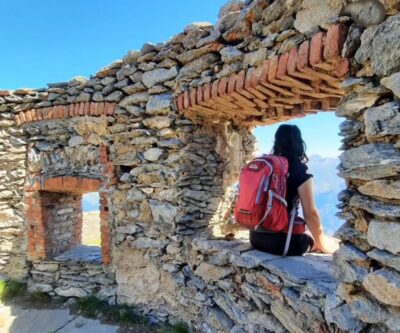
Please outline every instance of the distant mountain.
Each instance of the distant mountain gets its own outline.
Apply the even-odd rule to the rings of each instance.
[[[340,162],[339,158],[327,157],[322,157],[318,155],[311,155],[310,160],[308,164],[309,172],[313,174],[314,178],[314,191],[316,204],[320,214],[321,219],[325,232],[332,235],[341,225],[344,222],[335,216],[335,215],[338,210],[336,206],[339,202],[337,198],[338,193],[345,188],[345,181],[337,175],[338,171],[336,169]]]

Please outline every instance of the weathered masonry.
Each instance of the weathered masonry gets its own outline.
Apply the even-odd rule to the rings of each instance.
[[[28,280],[30,289],[71,297],[81,297],[92,294],[112,302],[134,304],[161,320],[183,319],[197,332],[387,332],[400,330],[400,140],[400,23],[400,2],[391,0],[334,1],[308,0],[248,0],[230,2],[220,10],[218,24],[194,23],[162,45],[145,44],[140,51],[131,51],[87,80],[79,77],[65,83],[50,84],[44,89],[0,90],[0,272],[12,278]],[[231,186],[244,162],[252,157],[254,140],[251,127],[332,110],[345,119],[339,129],[344,142],[339,171],[348,188],[340,194],[339,216],[346,221],[336,235],[343,241],[335,256],[313,255],[295,258],[279,258],[253,250],[246,239],[227,240],[223,237],[238,230],[231,222]],[[80,246],[82,218],[80,204],[81,194],[99,190],[101,203],[101,255],[90,260],[72,255]]]

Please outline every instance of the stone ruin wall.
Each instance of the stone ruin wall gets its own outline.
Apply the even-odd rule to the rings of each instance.
[[[399,201],[399,183],[400,154],[398,149],[399,119],[400,18],[398,1],[383,1],[385,13],[376,23],[364,12],[381,11],[374,1],[355,2],[306,0],[301,1],[279,0],[272,2],[256,0],[244,3],[232,2],[221,10],[219,20],[215,27],[208,24],[193,24],[164,44],[147,44],[139,51],[130,52],[122,59],[102,69],[88,80],[76,78],[67,83],[51,84],[47,89],[0,91],[1,162],[0,195],[0,271],[14,278],[29,279],[31,289],[66,296],[80,297],[93,293],[112,302],[138,305],[148,314],[164,320],[182,319],[200,332],[325,332],[339,330],[353,332],[383,332],[400,330]],[[307,256],[299,258],[277,258],[250,249],[248,241],[213,239],[215,229],[226,217],[229,210],[229,188],[244,161],[251,157],[254,140],[250,131],[255,123],[270,123],[316,111],[312,108],[295,108],[295,114],[277,109],[266,117],[242,119],[217,112],[206,116],[191,111],[186,119],[185,108],[179,107],[179,95],[246,70],[257,68],[278,55],[282,58],[294,48],[322,32],[322,41],[326,41],[326,31],[339,24],[346,28],[340,55],[348,61],[347,77],[339,87],[345,97],[335,106],[337,116],[346,118],[340,128],[344,151],[341,157],[340,175],[346,179],[347,190],[340,194],[340,215],[346,222],[337,234],[343,241],[332,263],[329,256]],[[28,232],[30,224],[39,225],[36,230],[46,227],[40,214],[26,215],[33,202],[28,200],[46,190],[46,181],[61,177],[71,179],[95,179],[99,181],[103,204],[102,230],[107,230],[103,254],[103,264],[55,261],[44,252],[45,241]],[[67,181],[49,189],[72,193],[76,186]],[[218,91],[210,100],[220,104],[222,97]],[[309,67],[322,72],[328,68],[324,65]],[[187,93],[187,107],[196,104]],[[336,90],[332,100],[339,101]]]

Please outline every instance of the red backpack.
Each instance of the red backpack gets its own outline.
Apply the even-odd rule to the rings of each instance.
[[[300,233],[304,232],[304,221],[297,217],[297,205],[294,201],[292,211],[289,217],[287,210],[287,203],[285,199],[286,193],[286,182],[288,175],[288,161],[285,157],[272,155],[263,155],[247,164],[241,171],[239,179],[239,192],[234,214],[236,221],[243,226],[249,229],[257,229],[261,226],[268,231],[273,232],[286,232],[288,236],[286,241],[285,250],[283,255],[286,255],[288,250],[292,233]],[[295,228],[292,227],[296,224]]]

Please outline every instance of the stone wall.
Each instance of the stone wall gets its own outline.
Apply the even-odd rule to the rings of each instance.
[[[10,244],[1,251],[1,271],[14,276],[28,274],[31,287],[51,293],[79,297],[105,289],[112,302],[134,304],[162,320],[183,319],[195,330],[206,332],[293,332],[326,331],[377,332],[400,329],[399,315],[398,212],[399,203],[398,188],[398,122],[400,21],[398,3],[391,1],[326,1],[256,0],[244,2],[232,1],[222,8],[216,25],[194,23],[164,44],[145,44],[140,51],[130,51],[123,58],[102,69],[89,79],[76,78],[66,83],[49,84],[48,89],[0,91],[2,187],[1,202],[5,209],[0,214],[1,236]],[[247,241],[229,241],[222,238],[236,231],[230,220],[232,204],[231,186],[244,162],[252,157],[254,141],[250,128],[257,124],[269,124],[334,108],[338,116],[347,118],[340,127],[343,142],[340,175],[346,179],[347,190],[341,194],[340,215],[346,222],[339,232],[342,243],[331,264],[329,256],[308,256],[301,258],[279,258],[251,250]],[[22,200],[25,174],[25,200],[33,193],[43,191],[52,179],[73,177],[100,181],[103,265],[88,267],[78,261],[51,260],[40,252],[29,258],[33,270],[25,268],[26,229],[31,217],[24,218]],[[41,215],[34,217],[36,231],[27,234],[34,239],[43,229]],[[108,275],[106,284],[91,277],[104,271]],[[57,190],[72,191],[76,187],[62,181]]]
[[[84,297],[90,295],[94,295],[102,300],[107,300],[110,304],[115,304],[115,290],[116,290],[114,273],[108,268],[102,265],[101,257],[97,257],[93,254],[82,261],[75,257],[59,256],[52,260],[47,260],[33,261],[28,286],[28,291],[44,292],[54,296],[56,295],[66,297]]]
[[[27,246],[26,237],[26,225],[24,221],[23,205],[22,200],[24,192],[24,185],[26,162],[27,140],[24,130],[15,126],[13,110],[17,108],[23,101],[28,102],[31,97],[23,90],[16,91],[11,95],[7,92],[0,93],[0,166],[0,264],[0,271],[5,272],[11,277],[18,279],[25,278],[27,274],[26,257]]]

